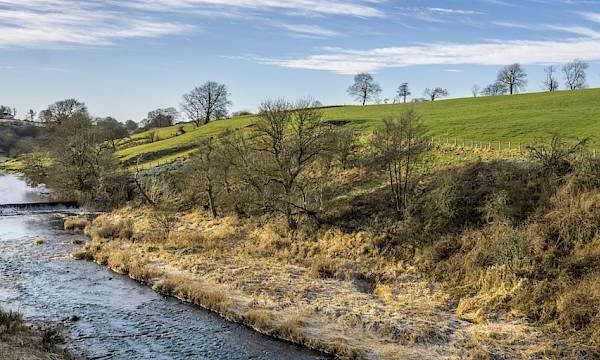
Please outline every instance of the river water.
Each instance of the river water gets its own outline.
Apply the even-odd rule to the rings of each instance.
[[[325,358],[305,349],[260,335],[242,326],[228,322],[209,312],[160,295],[124,276],[117,275],[93,263],[73,260],[68,256],[73,249],[73,236],[62,231],[61,214],[31,213],[7,216],[0,214],[0,306],[22,312],[28,322],[63,323],[68,348],[91,359],[233,359],[287,359],[292,360]],[[9,204],[42,201],[38,191],[30,188],[18,177],[0,174],[0,204]],[[41,245],[33,244],[38,237],[45,242]],[[72,316],[80,318],[76,321],[68,321]]]

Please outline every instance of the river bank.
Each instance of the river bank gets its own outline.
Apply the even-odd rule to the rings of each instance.
[[[4,360],[44,360],[48,359],[59,360],[70,360],[79,359],[54,343],[58,340],[59,331],[53,328],[45,328],[27,325],[23,321],[20,314],[0,310],[0,358]]]
[[[46,208],[43,212],[29,212],[12,215],[0,215],[0,307],[6,310],[18,311],[26,324],[55,324],[61,327],[66,349],[85,358],[137,360],[153,359],[162,360],[184,359],[267,360],[278,358],[278,354],[285,354],[288,360],[324,360],[320,354],[255,333],[243,326],[228,322],[214,314],[159,294],[125,276],[120,276],[91,262],[75,261],[69,256],[86,238],[80,235],[71,235],[63,230],[64,215],[49,213]],[[41,201],[39,190],[28,187],[22,179],[13,175],[0,176],[0,203],[17,203]],[[28,345],[28,337],[21,336],[10,339],[0,337],[0,345],[5,352],[20,359],[30,359],[19,350]],[[29,336],[37,336],[35,331],[20,333]],[[0,354],[0,359],[13,358]],[[32,356],[41,354],[32,351]]]
[[[165,240],[159,232],[164,229],[150,209],[126,208],[98,217],[86,230],[93,240],[72,255],[79,259],[89,259],[150,286],[156,291],[207,308],[230,320],[244,324],[262,333],[344,358],[355,359],[406,359],[525,358],[560,357],[560,342],[548,333],[523,321],[502,317],[479,323],[459,317],[451,297],[436,284],[424,279],[409,264],[389,262],[368,254],[375,236],[367,232],[347,234],[331,230],[308,236],[299,235],[292,243],[275,225],[230,217],[212,220],[199,211],[176,215]],[[386,279],[374,282],[358,274],[360,268],[366,268]],[[353,260],[342,264],[344,258]]]
[[[39,360],[51,358],[58,360],[76,359],[73,355],[57,344],[60,340],[60,332],[56,326],[40,326],[38,321],[31,324],[25,322],[22,315],[18,312],[5,310],[0,305],[0,359],[11,360]],[[0,173],[0,204],[39,201],[43,198],[39,189],[31,189],[18,177]],[[14,227],[14,223],[10,224],[0,220],[0,226],[4,226],[0,231],[0,243],[3,253],[11,252],[5,246],[4,241],[10,232],[9,228]],[[6,263],[12,261],[0,256],[0,260],[4,263],[0,267],[0,285],[5,281],[16,280],[7,273]],[[3,286],[0,286],[0,301],[7,297],[3,291]],[[0,154],[0,162],[7,159]]]

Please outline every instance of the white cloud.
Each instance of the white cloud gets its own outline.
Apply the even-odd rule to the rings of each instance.
[[[245,9],[261,11],[273,11],[282,10],[295,13],[325,15],[341,15],[359,17],[380,17],[386,15],[381,11],[373,6],[381,1],[365,0],[354,0],[350,1],[332,0],[135,0],[128,6],[133,6],[140,9],[151,10],[172,10],[183,9],[190,10],[206,8],[237,9]]]
[[[444,14],[457,15],[478,15],[483,14],[482,12],[471,10],[463,10],[457,9],[441,8],[431,7],[427,9],[432,12]]]
[[[508,28],[519,29],[534,31],[545,31],[549,30],[560,31],[580,35],[584,37],[595,38],[600,38],[600,32],[590,28],[582,26],[569,26],[561,25],[539,24],[524,24],[509,22],[496,21],[491,23],[495,25]]]
[[[279,23],[274,25],[275,26],[302,37],[330,37],[342,35],[340,33],[333,30],[316,25],[299,24]]]
[[[119,40],[130,38],[152,38],[187,33],[197,30],[197,26],[171,20],[175,16],[164,16],[164,11],[174,11],[202,17],[225,17],[232,16],[249,19],[257,15],[271,13],[293,15],[303,15],[369,17],[380,17],[385,15],[373,6],[384,0],[355,0],[349,1],[331,0],[142,0],[119,1],[115,0],[0,0],[0,47],[50,47],[110,45]],[[316,25],[291,25],[287,23],[270,24],[280,28],[298,37],[328,37],[341,35],[335,31]],[[256,16],[256,21],[262,21],[263,16]]]
[[[593,22],[600,23],[600,13],[592,12],[580,12],[580,15],[585,19]]]
[[[555,30],[581,35],[585,37],[594,38],[600,38],[600,32],[586,27],[580,26],[561,26],[547,25],[546,28],[553,30]]]
[[[510,28],[519,29],[532,30],[539,29],[539,27],[535,27],[534,25],[530,24],[524,24],[507,21],[492,21],[492,24],[503,27]]]
[[[115,40],[130,38],[151,38],[174,34],[179,34],[195,30],[194,26],[178,23],[152,19],[137,14],[126,14],[110,9],[98,2],[89,2],[58,0],[30,0],[26,2],[13,0],[0,0],[0,47],[41,47],[87,45],[91,46],[112,44]]]
[[[577,58],[593,61],[600,60],[600,39],[583,38],[558,41],[531,41],[527,40],[497,41],[471,44],[441,43],[413,46],[376,48],[368,50],[359,50],[336,48],[325,48],[324,53],[296,59],[255,59],[261,63],[275,65],[287,68],[321,70],[334,72],[342,74],[352,74],[363,71],[376,71],[384,68],[405,67],[419,65],[500,65],[518,62],[524,64],[562,63]]]

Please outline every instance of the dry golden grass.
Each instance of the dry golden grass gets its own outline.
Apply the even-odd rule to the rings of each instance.
[[[351,194],[343,189],[329,210],[328,226],[317,226],[308,222],[292,235],[278,219],[254,217],[249,219],[228,216],[214,220],[201,211],[173,214],[167,233],[155,229],[165,218],[146,208],[126,208],[99,217],[88,229],[94,240],[73,256],[92,259],[149,285],[159,292],[202,306],[263,333],[346,358],[384,359],[411,358],[435,359],[558,358],[570,357],[591,358],[599,354],[600,322],[600,198],[594,176],[578,174],[568,179],[548,179],[527,163],[499,162],[477,163],[441,169],[419,184],[420,195],[409,218],[400,219],[389,209],[386,188],[364,179],[370,175],[353,169],[339,175],[340,184],[370,184]]]
[[[89,222],[87,218],[82,216],[77,216],[73,217],[70,217],[64,220],[64,230],[72,234],[83,234],[85,229],[89,224]]]
[[[399,355],[408,358],[419,356],[426,359],[459,358],[464,351],[465,333],[488,327],[489,323],[478,325],[463,321],[449,309],[449,297],[436,286],[415,275],[415,270],[409,266],[387,261],[374,252],[365,255],[365,243],[370,246],[371,233],[347,234],[334,230],[315,234],[317,241],[297,238],[294,243],[283,240],[283,235],[274,227],[257,228],[255,222],[231,218],[212,220],[199,213],[190,213],[180,217],[167,239],[154,242],[134,242],[101,238],[96,231],[93,241],[85,246],[84,255],[147,284],[160,293],[173,296],[216,312],[229,319],[243,323],[260,332],[304,345],[348,359],[396,359]],[[134,219],[143,219],[146,209],[127,209],[97,218],[92,227],[113,223],[129,218],[133,228],[142,233],[147,230]],[[472,343],[493,344],[498,341],[492,337],[483,340],[478,332],[478,339],[469,339]],[[383,281],[370,286],[369,276],[375,276]],[[505,329],[501,322],[499,327],[508,334],[514,325],[510,322]],[[498,352],[506,355],[515,354],[507,347]],[[524,346],[536,347],[537,338]],[[537,336],[542,337],[542,332],[531,330]],[[324,265],[328,273],[322,277]]]

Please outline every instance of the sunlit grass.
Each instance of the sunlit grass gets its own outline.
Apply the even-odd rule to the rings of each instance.
[[[562,91],[554,93],[538,93],[507,96],[468,98],[412,104],[331,107],[323,109],[325,120],[347,120],[356,129],[366,133],[379,124],[383,118],[401,113],[407,106],[413,106],[421,115],[432,137],[468,145],[475,142],[496,147],[499,141],[502,147],[507,147],[509,143],[515,148],[541,140],[548,140],[554,132],[565,136],[581,138],[592,136],[590,147],[600,148],[600,89],[589,89],[578,91]],[[186,134],[175,136],[179,125],[153,131],[163,140],[118,150],[117,155],[124,160],[196,142],[205,137],[217,135],[226,128],[241,128],[256,122],[256,116],[245,116],[226,120],[215,121],[197,128],[191,124],[186,124]],[[172,158],[173,154],[151,161],[158,164]],[[135,139],[147,137],[147,132],[134,135]]]

